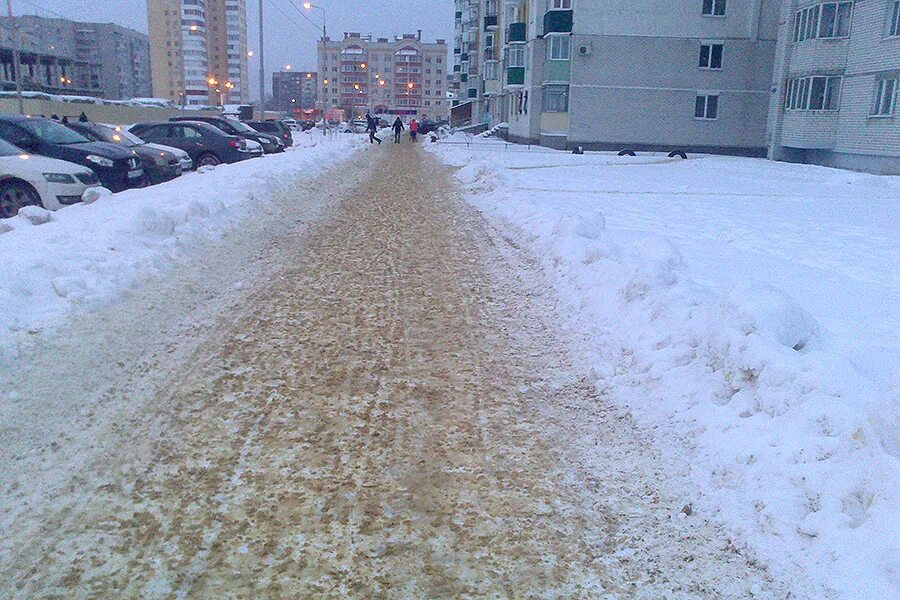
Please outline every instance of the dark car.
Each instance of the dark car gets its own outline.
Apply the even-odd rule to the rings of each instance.
[[[254,152],[245,139],[227,134],[220,129],[204,122],[194,121],[174,122],[168,121],[134,124],[129,131],[147,142],[157,143],[181,149],[189,154],[196,167],[217,165],[221,163],[233,163],[261,155],[261,151]]]
[[[114,192],[145,185],[145,175],[141,161],[135,152],[116,144],[94,141],[53,120],[39,117],[3,115],[0,119],[0,137],[13,144],[34,154],[68,161],[88,167],[95,172],[102,185]]]
[[[285,148],[283,143],[279,137],[259,132],[239,121],[230,118],[210,116],[193,116],[189,117],[172,117],[169,121],[198,121],[207,123],[216,127],[228,134],[252,140],[262,145],[265,154],[269,154],[279,152],[283,152]]]
[[[182,174],[181,166],[176,156],[170,152],[153,148],[141,139],[126,131],[117,131],[113,128],[88,122],[73,122],[66,124],[69,128],[93,140],[119,144],[136,152],[143,162],[146,175],[150,184],[153,185],[174,179]]]
[[[259,132],[277,136],[281,139],[286,148],[293,146],[293,139],[290,128],[280,121],[268,120],[266,121],[247,121],[245,123],[254,129]]]

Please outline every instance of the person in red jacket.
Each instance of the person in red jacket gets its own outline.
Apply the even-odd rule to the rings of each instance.
[[[409,125],[410,137],[412,142],[416,141],[418,130],[418,123],[414,117],[410,121]]]

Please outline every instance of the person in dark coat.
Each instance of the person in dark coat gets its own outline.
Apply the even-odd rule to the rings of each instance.
[[[400,144],[401,134],[404,129],[403,123],[399,116],[398,116],[392,126],[392,130],[394,131],[394,139],[395,143]]]
[[[84,122],[89,122],[89,120],[86,114],[82,111],[79,116],[79,122],[86,123]]]
[[[380,145],[383,141],[376,136],[378,125],[377,120],[368,113],[366,114],[367,126],[367,130],[369,133],[370,144],[376,142]]]

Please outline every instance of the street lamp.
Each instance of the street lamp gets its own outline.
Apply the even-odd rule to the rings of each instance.
[[[311,3],[312,2],[304,2],[303,7],[308,10],[315,9],[320,10],[322,13],[323,22],[322,31],[323,39],[327,37],[326,24],[326,15],[325,10],[321,7]]]

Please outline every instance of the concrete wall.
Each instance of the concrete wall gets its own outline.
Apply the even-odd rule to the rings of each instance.
[[[173,116],[184,115],[210,115],[219,113],[200,111],[183,111],[179,109],[172,109],[148,107],[91,104],[58,102],[25,98],[24,103],[25,113],[31,115],[43,115],[48,117],[55,114],[61,117],[65,116],[76,120],[83,110],[91,121],[113,124],[129,124],[142,121],[159,120],[165,120]],[[0,114],[18,114],[17,102],[15,98],[5,98],[0,98]]]

